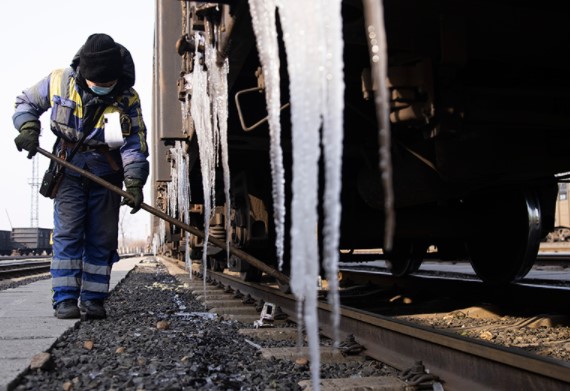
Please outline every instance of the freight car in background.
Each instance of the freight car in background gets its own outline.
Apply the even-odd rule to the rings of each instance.
[[[393,274],[404,275],[416,271],[431,246],[442,260],[468,259],[481,279],[492,284],[521,280],[533,266],[541,240],[554,228],[558,181],[567,178],[555,175],[570,171],[570,63],[563,57],[570,48],[566,15],[555,1],[468,0],[458,1],[420,0],[384,0],[383,7],[387,47],[387,84],[389,89],[391,140],[389,148],[394,191],[395,229],[393,247],[386,255]],[[228,142],[231,179],[231,229],[227,233],[224,220],[225,197],[220,166],[217,170],[216,202],[210,233],[221,238],[230,237],[232,244],[265,259],[275,259],[275,234],[270,162],[265,87],[248,1],[239,0],[210,3],[179,1],[157,1],[155,52],[153,177],[155,206],[182,219],[185,212],[180,203],[188,205],[190,225],[204,228],[204,200],[198,142],[188,103],[192,95],[186,78],[205,64],[194,55],[207,45],[217,51],[219,65],[228,60]],[[372,30],[372,1],[345,0],[342,4],[344,65],[344,134],[342,170],[340,249],[384,248],[385,196],[379,164],[379,115],[375,103],[379,83],[372,82],[378,46],[371,43],[381,32]],[[281,139],[285,172],[287,217],[291,216],[292,144],[290,106],[308,103],[290,101],[288,63],[282,32],[278,27],[281,99]],[[156,221],[155,228],[172,254],[185,255],[186,235],[170,225],[162,226]],[[226,260],[223,251],[211,256],[215,268],[228,266],[248,278],[256,274],[238,259]],[[193,235],[188,239],[191,256],[198,258],[204,244]],[[191,191],[172,186],[183,176],[188,178]],[[319,72],[312,64],[302,64],[302,72]],[[318,241],[323,227],[321,218],[316,229]]]
[[[564,182],[559,184],[559,191],[556,205],[555,222],[555,227],[543,240],[543,242],[570,242],[570,201],[568,198],[569,194],[568,193],[569,188],[567,183]]]
[[[10,255],[12,252],[11,235],[11,231],[6,231],[2,230],[1,232],[0,230],[0,255]]]
[[[12,252],[22,255],[52,255],[52,250],[51,239],[52,229],[32,227],[25,228],[12,228],[10,239],[12,248]]]

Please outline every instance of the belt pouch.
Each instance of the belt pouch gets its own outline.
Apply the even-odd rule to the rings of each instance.
[[[56,195],[63,177],[63,172],[60,170],[58,170],[58,165],[52,161],[50,165],[46,171],[43,177],[39,191],[42,196],[52,199],[54,199]]]

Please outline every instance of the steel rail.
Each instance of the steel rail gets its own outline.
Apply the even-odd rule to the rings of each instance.
[[[421,361],[431,374],[438,376],[443,381],[445,390],[490,389],[533,389],[568,390],[570,386],[570,363],[532,354],[517,348],[508,348],[446,332],[348,307],[342,306],[339,333],[342,339],[352,333],[358,343],[366,348],[365,354],[400,370],[410,368],[416,361]],[[213,279],[258,299],[262,299],[281,307],[291,320],[297,321],[295,298],[274,288],[266,286],[256,286],[229,275],[210,271],[209,276]],[[319,327],[323,335],[332,339],[331,306],[321,301],[318,305]]]
[[[15,276],[26,276],[46,272],[50,270],[50,262],[22,262],[18,263],[13,263],[6,265],[5,263],[4,265],[0,264],[0,280],[5,280],[11,278]]]

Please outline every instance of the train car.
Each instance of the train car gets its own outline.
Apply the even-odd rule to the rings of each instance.
[[[6,231],[2,230],[1,232],[0,230],[0,255],[10,255],[12,251],[12,246],[10,236],[11,238],[11,231]]]
[[[44,254],[51,255],[52,251],[52,247],[50,242],[52,230],[47,228],[29,227],[15,228],[12,229],[10,238],[12,249],[21,255],[42,255]]]
[[[463,0],[459,1],[411,0],[360,1],[342,1],[342,38],[344,91],[340,247],[346,255],[357,249],[382,249],[393,274],[404,276],[415,271],[429,254],[443,260],[468,259],[482,280],[496,285],[521,280],[532,267],[541,241],[554,229],[558,184],[570,170],[570,94],[570,63],[563,58],[569,47],[566,17],[556,2]],[[227,63],[227,126],[231,211],[228,231],[225,212],[226,198],[221,164],[216,166],[215,204],[208,219],[212,236],[231,239],[231,244],[267,261],[276,259],[273,195],[266,88],[248,0],[211,2],[157,1],[153,119],[153,201],[156,206],[202,230],[204,226],[204,196],[200,155],[200,145],[189,103],[193,90],[187,83],[193,72],[206,66],[197,54],[214,48],[219,64]],[[287,272],[290,219],[293,154],[291,105],[302,104],[293,100],[282,24],[276,17],[281,97],[280,127],[285,177],[286,211],[285,268]],[[387,74],[379,83],[386,86],[389,103],[389,145],[384,157],[379,133],[383,116],[376,103],[382,91],[374,70],[379,55],[370,30],[380,17],[385,29]],[[155,221],[155,232],[160,232],[167,252],[199,258],[205,244],[199,238]],[[214,267],[228,267],[250,279],[258,275],[246,263],[212,250],[210,258]],[[391,210],[386,207],[389,193],[383,183],[385,172],[390,172],[395,221],[393,237],[386,236]],[[322,240],[323,218],[315,228],[315,240]],[[300,64],[301,72],[319,72],[310,64]],[[188,189],[177,186],[181,176],[188,179]],[[380,168],[383,157],[390,163]]]

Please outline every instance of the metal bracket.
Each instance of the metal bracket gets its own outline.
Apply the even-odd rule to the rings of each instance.
[[[254,87],[253,88],[245,89],[240,91],[235,94],[235,100],[239,118],[240,120],[241,126],[244,131],[249,131],[256,128],[262,124],[268,121],[268,115],[258,121],[251,126],[247,126],[244,119],[239,98],[241,95],[253,92],[258,92],[260,93],[264,91],[264,88]],[[290,106],[289,102],[280,107],[280,111]]]

